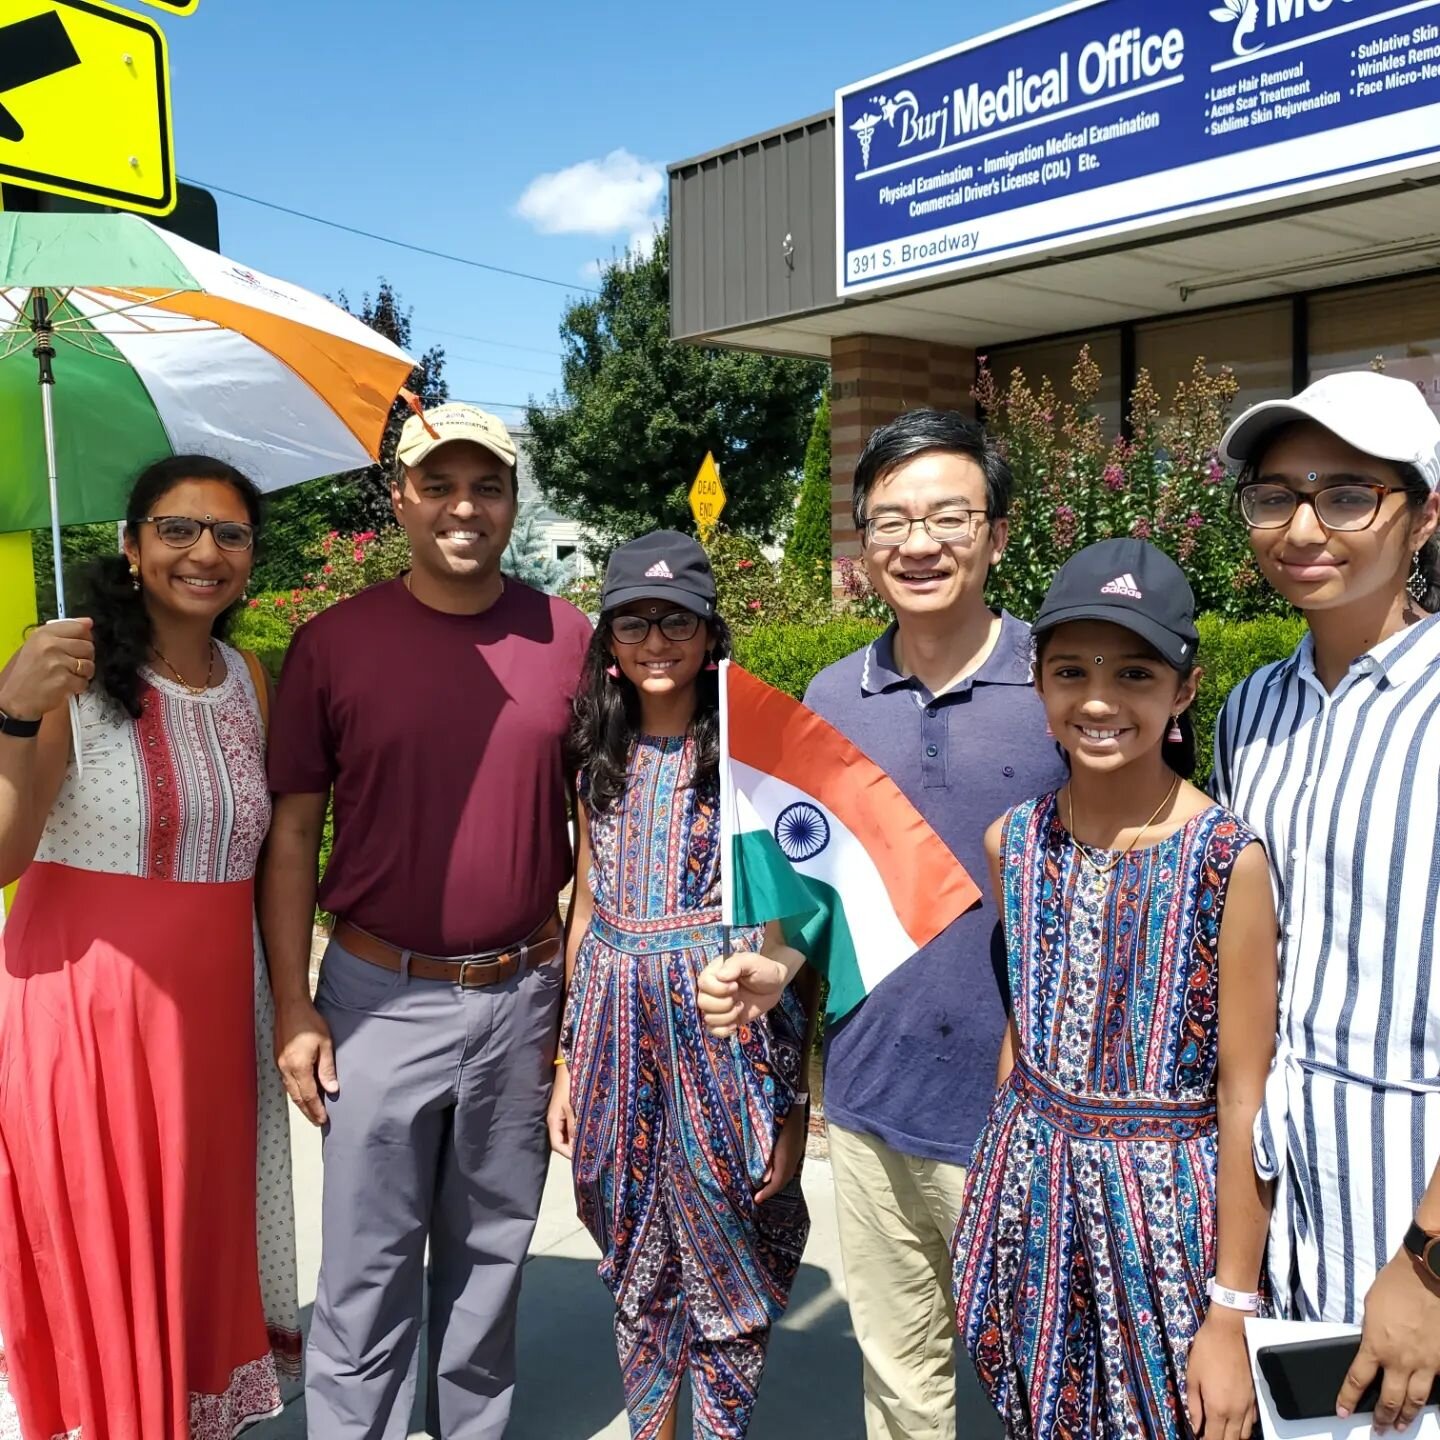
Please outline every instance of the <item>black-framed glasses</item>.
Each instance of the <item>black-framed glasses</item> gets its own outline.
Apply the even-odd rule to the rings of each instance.
[[[1257,481],[1244,485],[1237,493],[1238,508],[1247,526],[1252,529],[1280,529],[1289,525],[1301,503],[1309,505],[1320,525],[1327,531],[1353,532],[1366,530],[1374,521],[1384,497],[1397,488],[1379,483],[1346,482],[1325,487],[1313,493],[1300,492],[1278,482]]]
[[[912,519],[899,514],[888,513],[863,520],[864,535],[868,543],[879,548],[897,547],[906,544],[915,526],[922,525],[929,536],[938,543],[953,543],[970,537],[974,528],[973,516],[986,517],[985,509],[947,507],[941,510]]]
[[[196,544],[204,530],[211,531],[216,544],[220,549],[233,552],[241,552],[252,549],[256,528],[247,522],[204,520],[183,516],[146,516],[134,523],[141,524],[153,524],[161,541],[172,548],[187,549]]]
[[[637,645],[645,641],[653,625],[658,627],[665,638],[677,642],[689,641],[697,632],[701,623],[700,616],[690,611],[677,608],[656,619],[651,619],[641,615],[626,614],[611,616],[607,623],[610,635],[618,644]]]

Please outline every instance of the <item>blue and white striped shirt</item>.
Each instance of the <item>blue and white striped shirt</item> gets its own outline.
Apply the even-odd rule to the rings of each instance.
[[[1316,674],[1310,635],[1288,659],[1255,672],[1229,695],[1216,731],[1215,797],[1260,834],[1270,858],[1280,925],[1281,982],[1277,1055],[1256,1129],[1256,1165],[1278,1184],[1268,1264],[1278,1309],[1293,1318],[1359,1323],[1374,1274],[1394,1255],[1440,1157],[1440,976],[1436,923],[1440,902],[1440,617],[1432,617],[1397,634],[1362,656],[1328,695]]]

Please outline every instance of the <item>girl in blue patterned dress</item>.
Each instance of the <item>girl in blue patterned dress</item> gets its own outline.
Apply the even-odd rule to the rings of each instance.
[[[806,1008],[791,990],[773,1013],[727,1041],[710,1037],[696,1009],[696,977],[724,951],[719,905],[718,708],[715,661],[728,653],[728,632],[715,611],[715,583],[703,549],[687,536],[662,530],[616,549],[607,568],[600,620],[577,698],[573,737],[580,777],[576,882],[567,942],[567,1001],[548,1127],[555,1150],[571,1158],[580,1217],[602,1250],[600,1275],[615,1296],[615,1334],[632,1436],[672,1440],[681,1378],[690,1373],[695,1437],[725,1440],[746,1435],[772,1325],[784,1312],[809,1227],[799,1181],[808,1100],[802,1079],[807,1037]],[[738,950],[761,948],[793,965],[799,957],[782,945],[777,929],[736,934]]]
[[[1264,853],[1249,830],[1184,780],[1194,767],[1194,736],[1186,714],[1196,695],[1194,599],[1180,569],[1152,545],[1132,539],[1105,541],[1075,555],[1059,572],[1034,625],[1037,687],[1072,770],[1064,788],[1007,812],[987,833],[994,892],[1002,897],[1012,1018],[1001,1052],[998,1093],[975,1153],[953,1250],[958,1325],[982,1383],[1015,1440],[1248,1438],[1256,1415],[1242,1320],[1261,1303],[1258,1292],[1270,1197],[1254,1170],[1250,1139],[1273,1049],[1276,1011],[1275,918]]]

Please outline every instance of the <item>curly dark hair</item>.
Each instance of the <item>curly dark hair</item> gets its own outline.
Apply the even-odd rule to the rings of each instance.
[[[640,730],[641,716],[638,692],[627,678],[612,679],[606,672],[614,662],[609,646],[608,621],[612,612],[602,613],[584,659],[580,686],[575,698],[566,754],[573,769],[587,772],[586,803],[592,813],[603,813],[624,796],[632,746]],[[696,743],[697,757],[692,786],[701,790],[713,785],[718,776],[719,756],[718,674],[703,667],[696,681],[696,709],[690,727]],[[717,616],[710,623],[709,657],[717,662],[731,655],[731,636],[727,624]]]
[[[125,554],[104,555],[90,563],[80,577],[81,612],[92,617],[98,681],[110,700],[133,719],[142,715],[140,669],[146,662],[152,638],[152,626],[142,593],[133,583]],[[188,480],[214,481],[230,486],[242,498],[258,539],[261,517],[261,494],[252,481],[229,463],[212,457],[197,455],[177,455],[152,463],[137,477],[126,505],[126,533],[139,545],[139,520],[154,513],[156,506],[171,489]],[[211,633],[222,639],[240,602],[218,615]]]

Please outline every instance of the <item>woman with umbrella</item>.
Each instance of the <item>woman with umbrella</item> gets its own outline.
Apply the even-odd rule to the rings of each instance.
[[[201,456],[172,456],[145,469],[130,495],[122,554],[97,562],[86,617],[35,629],[0,676],[0,884],[21,876],[15,904],[0,938],[0,1432],[38,1440],[210,1440],[280,1409],[279,1374],[299,1367],[288,1189],[272,1187],[275,1214],[259,1216],[261,1235],[291,1241],[279,1281],[262,1279],[257,1233],[254,871],[270,814],[263,757],[267,688],[258,668],[219,637],[250,576],[260,512],[257,488],[229,463]]]

